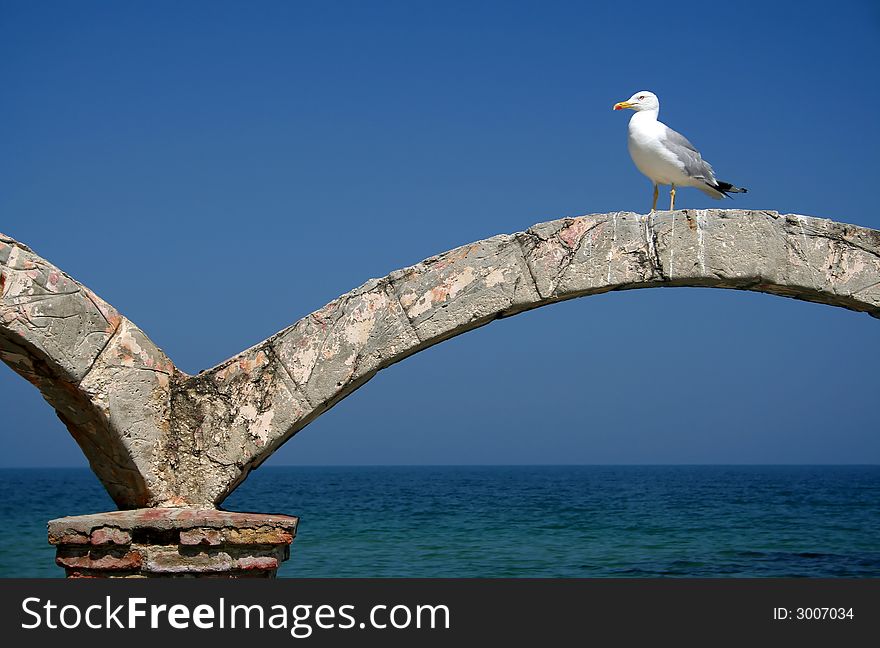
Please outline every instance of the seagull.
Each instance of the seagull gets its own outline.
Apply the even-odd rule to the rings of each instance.
[[[671,185],[670,198],[670,210],[674,209],[676,185],[696,187],[714,199],[720,199],[732,193],[744,193],[748,190],[717,180],[710,164],[704,160],[688,139],[658,120],[659,110],[659,100],[653,92],[639,91],[627,100],[615,104],[612,110],[630,109],[636,112],[630,120],[628,130],[628,148],[632,159],[639,171],[650,179],[654,186],[652,212],[656,211],[659,184]]]

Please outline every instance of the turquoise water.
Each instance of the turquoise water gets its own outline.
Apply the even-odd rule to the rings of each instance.
[[[278,574],[283,577],[752,577],[880,577],[880,466],[575,466],[433,467],[275,467],[258,469],[224,504],[224,509],[297,514],[302,519],[290,558]],[[62,571],[53,564],[54,551],[46,543],[46,520],[55,517],[112,510],[113,505],[94,476],[85,469],[37,470],[0,470],[0,577],[59,577]]]

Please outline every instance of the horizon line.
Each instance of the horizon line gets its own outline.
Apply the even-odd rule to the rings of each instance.
[[[435,463],[364,463],[358,464],[350,463],[328,464],[281,464],[254,468],[252,472],[261,468],[303,468],[388,467],[671,467],[675,466],[680,467],[754,467],[758,466],[775,467],[785,466],[794,467],[830,466],[873,467],[880,466],[880,462],[868,463],[845,462],[829,463],[790,463],[768,462],[738,463],[693,463],[675,462],[673,463]],[[0,466],[0,470],[55,469],[67,469],[86,470],[93,472],[89,466],[67,465],[24,465],[22,466]]]

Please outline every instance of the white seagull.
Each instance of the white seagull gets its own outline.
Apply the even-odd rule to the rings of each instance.
[[[636,92],[629,100],[615,104],[612,110],[629,109],[635,111],[628,125],[628,148],[632,159],[639,171],[649,178],[654,186],[652,212],[656,210],[659,184],[671,185],[670,200],[670,210],[674,209],[676,186],[693,186],[715,199],[720,199],[730,193],[744,193],[748,190],[717,180],[710,164],[704,160],[688,139],[658,120],[659,110],[659,101],[656,95],[648,91]]]

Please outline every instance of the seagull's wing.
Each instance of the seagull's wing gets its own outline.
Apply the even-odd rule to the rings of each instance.
[[[671,151],[683,166],[686,173],[692,178],[703,181],[711,187],[717,185],[713,169],[709,163],[703,160],[699,152],[687,138],[665,125],[661,141],[664,147]]]

